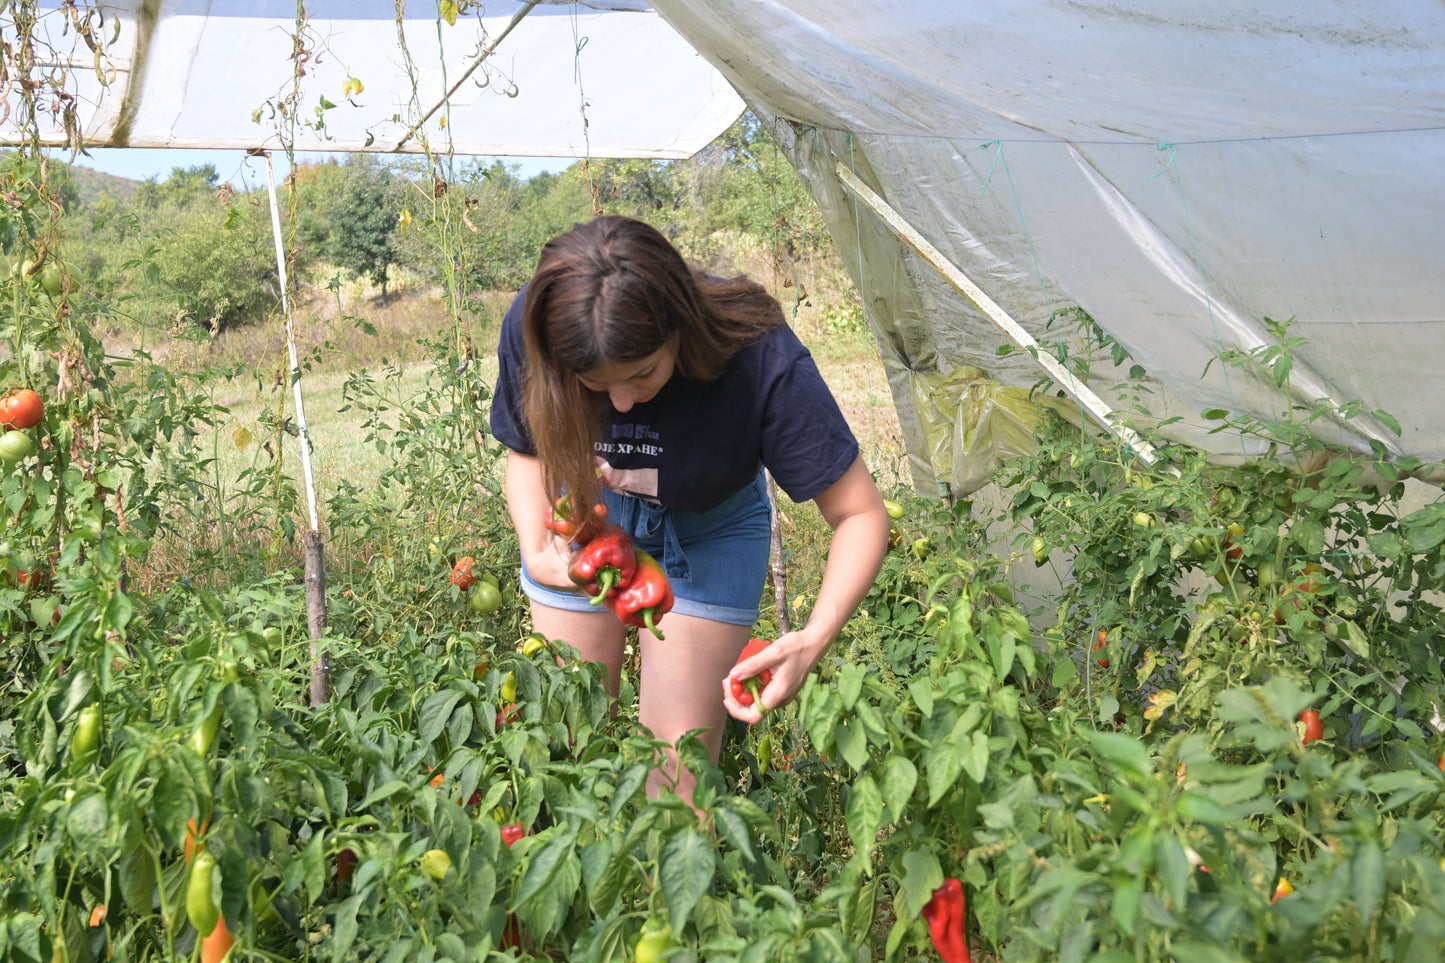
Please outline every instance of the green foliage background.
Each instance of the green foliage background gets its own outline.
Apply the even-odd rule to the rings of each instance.
[[[302,287],[339,289],[351,274],[419,279],[439,291],[446,321],[419,346],[426,360],[420,386],[394,361],[349,373],[343,392],[384,466],[376,484],[338,484],[320,507],[332,550],[324,620],[308,619],[301,544],[308,508],[288,459],[298,429],[280,401],[230,444],[259,454],[238,471],[223,464],[217,437],[235,381],[252,379],[281,399],[295,371],[261,372],[212,354],[224,334],[275,319],[277,298],[263,198],[218,187],[214,169],[182,170],[123,199],[82,197],[34,144],[0,164],[0,241],[15,268],[0,278],[0,386],[41,390],[46,414],[27,434],[35,447],[0,477],[0,960],[194,960],[200,938],[184,906],[198,845],[215,858],[214,893],[241,960],[631,960],[646,923],[667,922],[670,960],[923,960],[936,956],[919,913],[946,877],[962,879],[970,905],[962,921],[979,958],[1014,961],[1435,960],[1445,940],[1441,639],[1445,522],[1437,499],[1407,503],[1409,465],[1318,444],[1313,421],[1357,416],[1358,405],[1295,408],[1267,421],[1205,411],[1223,429],[1267,440],[1270,455],[1236,468],[1157,438],[1138,384],[1122,385],[1161,461],[1148,471],[1110,441],[1064,424],[1039,426],[1036,451],[1000,469],[995,503],[920,499],[896,484],[898,543],[863,606],[796,700],[755,729],[732,726],[717,765],[693,739],[678,748],[699,782],[695,805],[643,790],[660,748],[636,725],[637,666],[629,664],[615,705],[564,639],[531,649],[500,485],[501,453],[484,432],[490,390],[475,337],[495,317],[486,296],[520,284],[540,241],[600,208],[662,222],[695,258],[760,251],[784,273],[829,245],[777,152],[748,121],[688,164],[597,163],[522,182],[503,165],[459,165],[447,178],[361,161],[299,169],[286,191],[288,245]],[[777,604],[768,593],[759,636],[807,613],[820,571],[821,519],[784,502],[792,590]],[[1275,344],[1219,360],[1284,384],[1299,345],[1287,322],[1269,322]],[[478,613],[447,575],[462,555],[499,586],[502,608]],[[1037,538],[1039,566],[1059,566],[1057,594],[1027,588]],[[380,186],[396,220],[356,216]],[[1307,740],[1299,718],[1318,710],[1324,736]],[[325,700],[309,694],[323,657],[330,678]],[[308,372],[327,355],[321,346],[297,359]],[[52,290],[38,267],[65,268]]]

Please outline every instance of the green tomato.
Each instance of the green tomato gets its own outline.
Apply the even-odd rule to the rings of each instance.
[[[423,854],[420,863],[422,869],[434,879],[440,881],[444,879],[452,864],[450,857],[443,849],[432,849]]]
[[[0,438],[0,460],[7,464],[13,465],[34,452],[34,445],[28,434],[23,431],[6,431]]]
[[[1035,536],[1032,541],[1031,546],[1031,551],[1036,561],[1036,565],[1042,566],[1047,561],[1049,554],[1049,548],[1047,543],[1043,537],[1039,536]]]
[[[479,614],[490,614],[496,612],[501,606],[501,596],[499,588],[495,584],[485,581],[479,581],[470,590],[468,602],[470,609]]]
[[[40,284],[47,294],[53,297],[59,296],[62,289],[62,273],[58,265],[52,260],[48,260],[39,273]]]

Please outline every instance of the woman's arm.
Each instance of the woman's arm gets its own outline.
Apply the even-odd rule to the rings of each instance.
[[[545,521],[550,504],[546,494],[541,463],[536,457],[509,450],[504,481],[504,491],[510,515],[518,537],[522,558],[532,578],[545,587],[566,591],[579,591],[578,586],[572,582],[567,573],[570,548],[568,541],[546,528]]]
[[[723,681],[724,703],[732,716],[751,725],[763,717],[758,707],[741,705],[731,696],[730,678],[746,679],[768,668],[773,674],[759,701],[768,708],[776,708],[792,700],[873,585],[887,551],[890,523],[882,498],[861,456],[842,477],[814,500],[833,533],[819,593],[807,625],[783,635],[761,653],[737,665]]]

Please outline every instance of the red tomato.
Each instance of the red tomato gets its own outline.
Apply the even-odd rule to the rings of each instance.
[[[1303,726],[1302,743],[1306,745],[1313,741],[1321,740],[1324,734],[1318,710],[1306,709],[1301,712],[1299,719]]]
[[[1093,648],[1094,653],[1102,650],[1107,650],[1107,630],[1100,629],[1097,634],[1096,643]],[[1110,665],[1110,659],[1106,657],[1097,657],[1096,660],[1098,665],[1103,668],[1108,668]]]
[[[472,570],[475,560],[472,556],[464,556],[457,561],[450,576],[450,582],[465,591],[471,587],[477,580]]]
[[[1289,615],[1307,611],[1314,613],[1315,609],[1316,596],[1321,587],[1318,581],[1306,574],[1305,577],[1288,585],[1280,594],[1276,610],[1276,624],[1285,624]],[[1319,624],[1319,619],[1310,619],[1305,623],[1316,628]]]
[[[1227,528],[1227,536],[1224,542],[1227,558],[1234,560],[1240,559],[1243,555],[1243,548],[1235,543],[1235,539],[1244,534],[1244,528],[1237,523],[1230,523]]]
[[[0,425],[14,429],[28,429],[38,424],[43,418],[43,404],[39,394],[30,388],[14,390],[0,402]]]

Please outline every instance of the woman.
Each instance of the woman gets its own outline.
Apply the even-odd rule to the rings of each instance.
[[[792,699],[871,586],[886,552],[889,524],[880,494],[859,454],[858,444],[805,348],[788,327],[778,302],[748,278],[720,279],[692,270],[659,231],[633,218],[600,217],[546,243],[531,282],[519,295],[503,322],[491,423],[493,434],[509,448],[504,491],[522,551],[522,586],[530,599],[535,630],[573,645],[584,659],[607,665],[611,693],[618,691],[627,628],[603,606],[595,606],[566,575],[571,543],[544,525],[549,507],[564,490],[578,510],[598,503],[668,574],[677,601],[662,622],[665,640],[640,632],[640,723],[669,744],[696,729],[717,761],[726,713],[749,724]],[[770,539],[764,466],[794,501],[814,500],[834,533],[817,602],[806,626],[783,635],[761,653],[734,666],[751,633],[765,583]],[[756,705],[743,705],[730,693],[730,678],[746,679],[767,669],[773,674]],[[653,794],[665,783],[690,800],[694,779],[672,758],[648,787]]]

